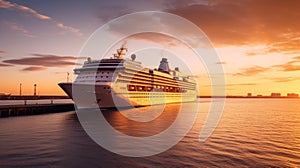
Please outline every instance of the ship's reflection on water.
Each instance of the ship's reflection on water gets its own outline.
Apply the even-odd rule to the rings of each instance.
[[[161,113],[156,111],[152,111],[154,113],[150,114],[152,112],[147,109],[150,107],[139,107],[138,111],[137,111],[133,109],[128,109],[124,110],[121,112],[117,110],[102,110],[102,114],[112,127],[121,132],[130,136],[137,136],[141,137],[150,136],[157,134],[165,130],[173,123],[177,116],[180,110],[181,106],[180,104],[174,104],[165,109],[163,108]],[[133,115],[135,116],[146,115],[155,115],[155,112],[160,113],[160,115],[148,122],[138,122],[139,118],[135,118],[135,120],[131,119],[126,116],[131,115],[133,114],[131,113],[139,113],[138,112],[141,114],[137,115]],[[162,105],[157,105],[157,107],[158,107]],[[160,110],[162,109],[158,108],[156,109]]]
[[[150,156],[163,152],[175,145],[185,136],[192,127],[197,115],[199,102],[190,102],[188,103],[176,103],[164,105],[157,105],[144,107],[123,109],[121,111],[92,109],[88,108],[78,109],[77,114],[81,124],[89,136],[98,144],[106,149],[121,155],[137,157]]]

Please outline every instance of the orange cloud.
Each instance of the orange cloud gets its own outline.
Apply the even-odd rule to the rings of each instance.
[[[40,19],[46,20],[50,20],[51,18],[51,17],[41,14],[34,10],[28,7],[14,3],[8,2],[10,1],[0,0],[0,8],[12,8],[22,11],[29,13],[36,17]]]
[[[300,71],[300,56],[296,57],[295,57],[290,61],[284,64],[280,65],[275,65],[272,67],[278,68],[283,71]]]
[[[290,63],[286,63],[288,64],[278,65],[277,65],[273,67],[278,67],[279,68],[283,71],[300,71],[300,65],[294,65]]]
[[[15,6],[13,4],[7,1],[1,0],[0,1],[0,8],[9,8]]]
[[[235,84],[227,84],[227,86],[246,86],[257,85],[257,83],[239,83]]]
[[[245,68],[241,69],[242,72],[234,74],[232,75],[246,76],[250,76],[254,75],[268,71],[272,69],[276,69],[280,71],[286,72],[293,71],[300,71],[300,56],[296,56],[298,57],[293,57],[292,60],[286,63],[278,65],[275,65],[268,67],[254,66],[249,68]],[[271,78],[271,80],[281,82],[285,82],[286,80],[279,78]],[[290,76],[289,79],[292,79]]]
[[[249,76],[255,75],[269,70],[272,68],[267,68],[259,66],[255,66],[253,67],[242,69],[244,70],[240,73],[237,73],[233,75]]]
[[[77,35],[78,36],[83,36],[83,35],[80,31],[80,30],[69,26],[63,25],[65,24],[58,22],[60,23],[55,24],[58,25],[56,26],[64,30],[69,31]]]
[[[277,53],[292,54],[298,54],[300,51],[299,44],[300,46],[300,38],[295,38],[293,39],[287,39],[286,41],[280,42],[275,42],[271,44],[270,44],[263,49],[257,50],[252,51],[247,53],[247,56],[255,56],[264,55],[270,53]],[[300,37],[300,35],[298,36]]]
[[[216,0],[218,1],[210,1],[198,3],[193,2],[182,4],[184,3],[172,3],[172,5],[168,5],[166,11],[173,13],[186,18],[190,20],[200,27],[208,36],[211,39],[215,46],[228,46],[233,45],[237,46],[242,45],[258,45],[263,44],[267,45],[266,52],[282,52],[293,53],[297,50],[299,53],[300,39],[300,24],[299,20],[300,10],[300,3],[297,1],[277,1],[269,0],[253,1],[251,0],[237,1]],[[248,55],[254,55],[254,53],[250,54]]]
[[[221,62],[216,62],[216,64],[227,64],[227,62],[223,61]]]
[[[289,82],[297,80],[299,80],[299,78],[295,77],[276,77],[274,78],[270,78],[272,81],[277,82]]]

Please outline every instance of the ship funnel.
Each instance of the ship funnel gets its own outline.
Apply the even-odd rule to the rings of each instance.
[[[133,55],[132,53],[131,58],[133,62],[136,58],[136,55],[134,54]]]
[[[169,73],[170,70],[169,65],[167,59],[168,58],[162,58],[162,61],[161,59],[160,64],[158,70],[160,71]]]
[[[87,60],[88,63],[91,63],[92,61],[90,57],[88,57]]]

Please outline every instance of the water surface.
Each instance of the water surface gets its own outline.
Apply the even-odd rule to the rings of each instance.
[[[170,149],[160,154],[153,156],[138,158],[127,157],[112,153],[104,149],[91,140],[81,126],[74,111],[63,113],[5,118],[0,118],[0,167],[120,167],[150,167],[154,166],[179,167],[187,166],[196,167],[296,167],[300,165],[300,99],[227,99],[224,112],[221,120],[218,126],[210,138],[202,144],[198,140],[200,131],[203,125],[210,103],[210,99],[204,99],[200,104],[200,111],[193,127],[187,135],[176,145]],[[169,124],[173,122],[176,117],[176,110],[180,105],[173,104],[167,106],[163,114],[154,121],[146,123],[138,123],[127,119],[121,113],[111,110],[104,113],[105,118],[118,130],[126,134],[133,136],[147,136],[155,134],[167,128]]]

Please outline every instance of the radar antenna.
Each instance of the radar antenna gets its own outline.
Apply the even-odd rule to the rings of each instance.
[[[125,40],[120,49],[117,49],[117,53],[112,55],[115,57],[113,58],[118,59],[123,59],[123,57],[127,54],[125,53],[129,50],[126,48],[125,47],[127,42]]]

